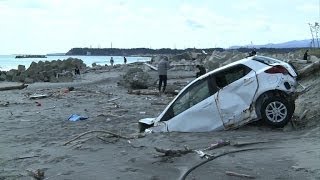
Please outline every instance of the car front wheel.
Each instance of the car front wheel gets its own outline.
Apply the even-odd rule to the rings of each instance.
[[[262,119],[268,124],[277,127],[284,127],[290,120],[293,114],[294,110],[294,105],[293,105],[288,101],[284,98],[279,96],[273,96],[264,101],[262,105],[261,110]]]

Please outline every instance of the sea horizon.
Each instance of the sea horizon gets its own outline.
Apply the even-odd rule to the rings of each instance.
[[[150,61],[152,57],[137,56],[89,56],[85,55],[81,56],[73,55],[61,55],[57,56],[53,55],[46,55],[45,54],[46,58],[15,58],[16,55],[0,55],[0,71],[8,71],[12,69],[17,69],[19,64],[20,65],[24,65],[27,70],[32,62],[47,61],[60,60],[64,60],[70,58],[77,58],[82,60],[87,66],[92,67],[92,64],[95,63],[98,65],[110,65],[110,58],[113,57],[114,61],[114,64],[124,64],[124,57],[126,57],[128,65],[129,63],[138,62],[143,62]]]

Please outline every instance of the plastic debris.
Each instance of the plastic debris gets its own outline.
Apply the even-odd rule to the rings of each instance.
[[[87,117],[75,114],[73,114],[67,119],[70,121],[74,121],[85,120],[89,118]]]

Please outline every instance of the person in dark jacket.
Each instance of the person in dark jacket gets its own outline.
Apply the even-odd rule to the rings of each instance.
[[[308,60],[309,55],[308,52],[310,50],[306,50],[305,54],[304,52],[303,60]]]
[[[128,63],[127,62],[127,60],[125,56],[124,58],[124,64]]]
[[[200,65],[196,65],[196,69],[197,68],[200,70],[196,73],[196,77],[200,77],[202,75],[206,73],[206,68],[205,70],[204,66]]]
[[[168,60],[168,58],[166,57],[162,59],[161,60],[158,65],[159,82],[159,84],[158,88],[159,92],[161,92],[162,82],[163,84],[162,92],[165,92],[166,87],[167,83],[167,71],[170,67]]]

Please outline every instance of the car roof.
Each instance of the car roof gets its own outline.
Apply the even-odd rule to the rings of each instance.
[[[183,90],[187,88],[196,82],[209,76],[225,69],[229,69],[228,68],[238,64],[244,64],[244,65],[248,64],[248,62],[252,61],[252,57],[246,57],[246,58],[239,60],[236,61],[228,64],[224,66],[217,68],[195,79],[182,89],[180,92],[185,91]]]
[[[234,65],[243,64],[245,65],[249,63],[246,63],[252,60],[252,57],[249,57],[239,60],[236,61],[223,66],[215,69],[199,77],[199,79],[206,78],[204,77],[210,76],[210,75],[228,68],[234,66]]]

